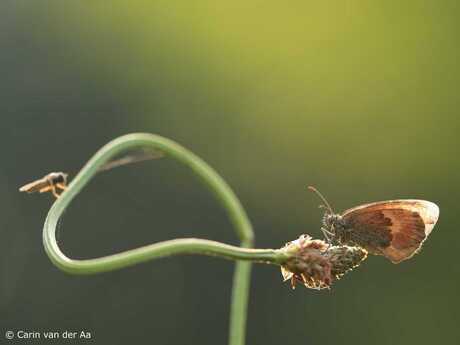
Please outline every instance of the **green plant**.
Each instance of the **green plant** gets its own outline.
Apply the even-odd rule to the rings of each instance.
[[[44,225],[43,240],[45,249],[50,259],[57,267],[66,272],[76,274],[88,274],[109,271],[137,264],[148,260],[152,260],[171,255],[187,253],[210,255],[234,260],[238,260],[234,273],[231,306],[230,329],[229,345],[243,345],[244,341],[248,298],[250,284],[251,262],[259,262],[279,264],[285,261],[286,255],[279,250],[267,249],[250,249],[254,241],[254,233],[250,222],[238,199],[224,180],[207,164],[200,158],[190,151],[171,140],[156,135],[140,133],[136,133],[120,137],[108,143],[97,152],[72,181],[65,192],[60,196],[50,209]],[[241,247],[232,246],[214,241],[192,238],[176,239],[153,244],[111,255],[93,259],[81,260],[75,260],[67,257],[59,248],[56,241],[56,229],[59,219],[73,199],[92,178],[104,164],[108,162],[114,157],[124,152],[138,148],[158,150],[168,157],[178,160],[193,171],[215,195],[227,213],[241,242]]]
[[[364,259],[367,253],[359,248],[344,246],[330,246],[322,241],[312,239],[308,236],[303,236],[280,249],[252,249],[254,241],[254,233],[249,220],[238,199],[224,180],[205,162],[190,151],[171,140],[153,134],[137,133],[120,137],[103,146],[82,169],[52,206],[44,223],[43,241],[46,252],[53,263],[63,271],[74,274],[93,274],[113,270],[172,255],[188,253],[214,256],[237,261],[234,274],[231,301],[229,345],[243,345],[245,341],[246,320],[251,268],[253,262],[279,265],[286,280],[290,280],[294,288],[297,281],[308,287],[319,289],[328,288],[334,278],[337,279]],[[136,149],[160,151],[164,155],[180,161],[194,172],[214,194],[227,213],[241,242],[241,248],[214,241],[194,238],[184,238],[165,241],[107,256],[91,259],[77,260],[67,257],[58,247],[55,235],[59,220],[66,208],[82,189],[102,167],[116,156]]]

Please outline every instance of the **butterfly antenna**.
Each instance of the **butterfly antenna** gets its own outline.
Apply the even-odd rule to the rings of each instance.
[[[334,212],[332,208],[326,199],[316,188],[312,186],[308,186],[308,189],[313,192],[317,194],[324,204],[324,205],[331,214],[334,214]]]

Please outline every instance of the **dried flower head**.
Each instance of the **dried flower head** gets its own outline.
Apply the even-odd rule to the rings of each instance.
[[[360,247],[356,246],[338,245],[340,246],[332,246],[326,251],[324,255],[328,258],[332,265],[331,273],[336,280],[340,279],[344,274],[350,271],[354,268],[360,265],[362,261],[366,259],[368,252],[364,249]]]
[[[329,288],[334,280],[337,280],[347,272],[360,264],[367,256],[367,251],[359,247],[347,246],[344,245],[332,246],[321,240],[313,240],[309,235],[301,235],[297,240],[287,243],[281,250],[285,251],[289,258],[281,267],[281,271],[284,281],[290,280],[293,290],[298,282],[309,288],[321,290],[320,289]]]

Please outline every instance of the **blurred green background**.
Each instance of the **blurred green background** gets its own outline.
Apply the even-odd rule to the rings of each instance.
[[[50,263],[41,244],[42,225],[53,199],[51,195],[26,195],[16,192],[20,185],[56,169],[75,174],[98,148],[116,136],[135,131],[151,132],[172,138],[197,153],[221,173],[240,198],[255,226],[257,247],[275,248],[305,232],[320,237],[318,199],[305,188],[309,183],[319,188],[338,211],[366,202],[399,198],[421,198],[436,202],[441,208],[440,220],[420,255],[397,266],[381,257],[371,257],[361,267],[335,284],[332,291],[290,290],[276,267],[256,265],[253,272],[248,325],[248,344],[452,344],[458,341],[460,306],[458,295],[459,278],[458,203],[460,193],[458,152],[459,146],[459,6],[457,1],[329,1],[325,2],[231,1],[108,1],[1,1],[0,8],[0,112],[1,119],[0,216],[0,344],[6,330],[89,330],[96,344],[223,344],[227,341],[232,262],[211,258],[190,256],[176,257],[96,276],[73,276],[61,272]],[[182,166],[166,159],[121,168],[99,175],[68,209],[58,236],[65,254],[87,259],[166,239],[195,236],[234,244],[239,243],[225,215],[202,185]]]

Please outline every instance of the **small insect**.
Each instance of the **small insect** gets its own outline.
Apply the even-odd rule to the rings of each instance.
[[[19,191],[24,192],[31,193],[38,192],[42,193],[46,192],[51,191],[56,198],[60,196],[57,191],[58,189],[65,190],[67,183],[67,176],[69,175],[62,172],[53,172],[46,175],[42,178],[27,184],[19,188]]]
[[[61,172],[52,172],[39,179],[29,183],[19,188],[19,192],[36,193],[34,192],[44,193],[50,191],[57,199],[59,196],[58,190],[64,191],[67,187],[67,180],[68,174]],[[108,162],[98,169],[99,172],[109,170],[120,166],[143,161],[163,157],[162,153],[154,151],[150,152],[144,151],[137,154],[128,155],[119,159]]]
[[[366,204],[349,209],[340,214],[336,214],[330,205],[318,190],[313,187],[307,187],[320,197],[324,204],[319,207],[325,208],[321,229],[328,242],[360,246],[372,254],[385,256],[394,263],[398,263],[411,257],[420,250],[421,246],[433,229],[439,217],[439,209],[437,205],[429,201],[408,199],[383,201]]]

